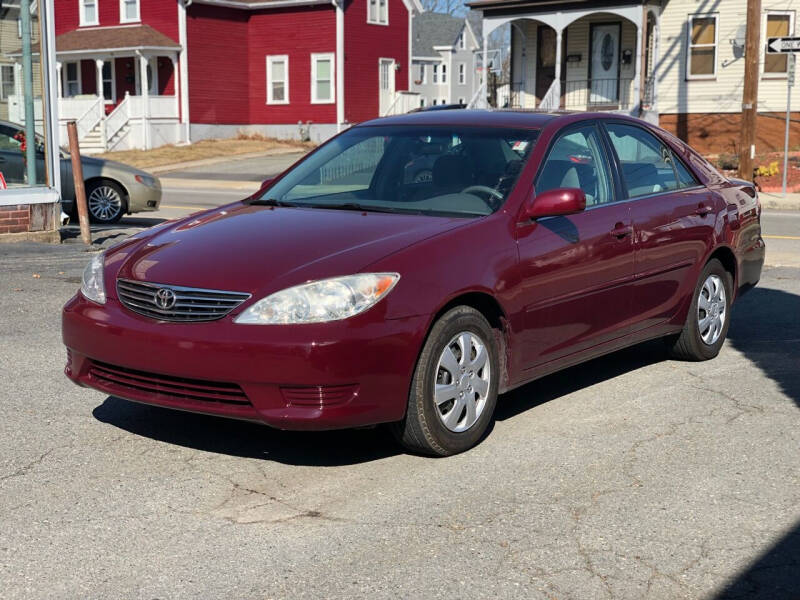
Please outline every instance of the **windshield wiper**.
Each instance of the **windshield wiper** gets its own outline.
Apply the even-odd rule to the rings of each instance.
[[[298,204],[272,198],[263,198],[251,201],[250,204],[257,205],[261,205],[283,207],[294,207],[298,206]]]
[[[365,205],[358,203],[349,202],[341,204],[318,204],[310,205],[317,208],[336,210],[345,210],[369,212],[397,213],[414,214],[422,214],[422,211],[415,209],[407,209],[381,206],[371,205]]]

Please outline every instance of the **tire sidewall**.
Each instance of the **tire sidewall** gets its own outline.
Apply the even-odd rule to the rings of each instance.
[[[494,331],[482,315],[476,311],[462,307],[448,313],[435,325],[426,344],[412,390],[417,404],[419,415],[436,441],[448,455],[464,451],[478,443],[485,435],[493,417],[496,404],[499,376],[499,357]],[[475,334],[482,340],[487,350],[491,373],[489,391],[484,409],[477,421],[465,432],[451,432],[442,422],[435,405],[433,393],[437,371],[438,361],[445,347],[455,335],[464,331]]]
[[[717,259],[713,259],[707,263],[698,279],[688,317],[689,321],[687,324],[691,333],[693,346],[702,357],[709,359],[716,357],[719,353],[726,339],[728,330],[731,320],[731,315],[733,286],[730,274]],[[705,343],[702,339],[697,320],[697,315],[699,296],[705,281],[712,274],[719,276],[723,283],[725,290],[726,313],[722,331],[717,341],[711,345]]]

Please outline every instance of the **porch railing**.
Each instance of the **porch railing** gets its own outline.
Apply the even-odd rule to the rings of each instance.
[[[106,119],[105,132],[105,141],[107,145],[128,122],[130,119],[130,105],[131,97],[127,93],[121,103],[110,113]]]
[[[78,136],[79,141],[84,139],[102,120],[105,115],[104,102],[102,98],[98,97],[80,117],[76,121]]]
[[[570,110],[629,110],[632,106],[632,78],[617,78],[613,79],[602,79],[570,80],[565,82],[564,89],[564,108]]]

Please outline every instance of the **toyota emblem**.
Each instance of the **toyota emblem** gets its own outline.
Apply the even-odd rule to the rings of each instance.
[[[155,294],[155,302],[158,307],[165,310],[173,308],[177,300],[175,292],[168,288],[159,288]]]

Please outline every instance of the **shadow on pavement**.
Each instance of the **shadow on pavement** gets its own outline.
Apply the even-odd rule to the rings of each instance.
[[[168,443],[213,453],[275,461],[286,464],[308,466],[341,466],[367,462],[399,454],[401,449],[384,427],[366,429],[313,432],[293,432],[276,430],[260,424],[192,413],[139,404],[109,396],[103,403],[94,409],[93,416],[100,421],[137,435]]]

